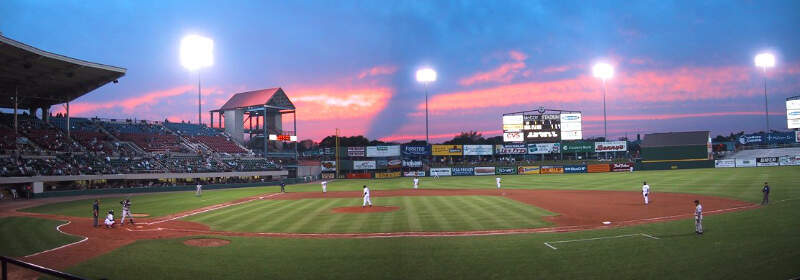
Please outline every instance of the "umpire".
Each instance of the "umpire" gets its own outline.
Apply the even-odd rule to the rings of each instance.
[[[763,189],[762,187],[763,198],[761,204],[762,205],[766,205],[769,203],[769,199],[770,187],[769,187],[767,182],[765,182],[764,185]]]
[[[96,198],[93,203],[93,221],[94,219],[93,225],[94,227],[98,227],[99,211],[99,202]]]

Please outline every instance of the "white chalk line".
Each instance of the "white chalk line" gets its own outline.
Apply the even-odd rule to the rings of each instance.
[[[185,214],[167,219],[152,222],[140,223],[144,225],[149,225],[161,223],[175,220],[207,212],[225,208],[251,202],[258,199],[263,199],[273,197],[282,193],[275,193],[267,196],[262,196],[248,200],[243,201],[236,203],[222,205],[204,210]]]
[[[27,258],[35,256],[41,254],[54,251],[71,246],[77,244],[84,242],[88,240],[88,237],[73,234],[67,233],[61,230],[61,227],[67,225],[71,223],[71,221],[67,221],[67,222],[56,227],[56,230],[64,234],[72,236],[83,237],[83,239],[82,240],[71,243],[54,248],[24,256],[23,258]]]
[[[554,250],[559,250],[553,244],[563,243],[576,242],[593,241],[597,240],[612,239],[627,237],[639,236],[646,237],[652,239],[660,239],[649,234],[641,233],[636,234],[629,234],[613,236],[601,237],[582,239],[566,240],[556,241],[552,241],[544,242],[543,244]]]

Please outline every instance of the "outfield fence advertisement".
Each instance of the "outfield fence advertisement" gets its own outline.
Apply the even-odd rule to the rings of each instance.
[[[349,173],[345,175],[347,179],[368,179],[372,178],[372,173]]]
[[[403,172],[403,176],[408,177],[424,177],[425,175],[425,171],[405,171],[407,172]]]
[[[400,145],[395,145],[393,146],[370,146],[366,147],[366,157],[393,157],[400,156]]]
[[[756,159],[736,159],[736,167],[756,167]]]
[[[474,170],[474,174],[478,176],[493,175],[495,175],[495,167],[475,167]]]
[[[474,168],[470,167],[455,167],[450,169],[452,169],[452,175],[455,176],[471,176],[475,175],[474,170]]]
[[[493,153],[492,145],[464,145],[463,148],[463,155],[492,155]]]
[[[522,154],[521,155],[527,154],[527,148],[525,144],[508,144],[504,145],[496,145],[496,153],[502,155]]]
[[[779,158],[777,157],[762,157],[760,158],[756,158],[756,166],[762,167],[763,166],[778,166],[779,164]]]
[[[611,164],[611,171],[614,172],[629,172],[631,167],[634,165],[631,163],[613,163],[615,164]]]
[[[321,164],[321,171],[325,172],[326,171],[336,171],[336,161],[322,161]]]
[[[452,173],[451,168],[430,168],[430,176],[452,176]]]
[[[428,146],[403,146],[402,153],[404,155],[412,155],[421,156],[428,155],[429,151]]]
[[[732,168],[736,167],[736,160],[734,159],[725,159],[723,160],[715,160],[715,168]]]
[[[437,156],[459,156],[463,155],[463,146],[461,145],[432,145],[432,155]]]
[[[506,142],[524,142],[524,136],[523,132],[504,132],[503,135],[503,141]]]
[[[398,159],[394,159],[392,160],[388,160],[387,164],[387,168],[394,169],[403,167],[402,166],[402,160]]]
[[[403,160],[402,162],[402,166],[405,167],[422,167],[422,161],[416,160]]]
[[[567,165],[563,167],[564,171],[564,173],[587,173],[587,166],[585,165]]]
[[[518,170],[518,174],[523,175],[540,174],[540,166],[521,166],[517,168]]]
[[[627,151],[627,142],[625,141],[613,141],[609,142],[595,142],[594,145],[595,145],[594,150],[596,152],[614,152]]]
[[[375,161],[353,161],[353,169],[356,170],[372,170],[376,169],[377,165]]]
[[[495,170],[496,174],[499,175],[513,175],[517,174],[517,168],[513,167],[496,167]]]
[[[347,156],[350,157],[364,157],[366,156],[365,147],[348,147],[347,150]]]
[[[375,178],[394,178],[399,177],[401,176],[401,172],[397,171],[399,172],[379,172],[375,173]]]
[[[541,166],[540,173],[543,174],[563,174],[564,172],[564,167],[562,166]]]
[[[608,164],[590,164],[588,165],[587,166],[587,172],[590,173],[595,173],[610,172],[612,167]]]
[[[800,165],[800,155],[796,155],[798,156],[784,156],[780,157],[779,162],[780,166],[793,166]]]
[[[588,153],[594,152],[595,146],[594,142],[562,142],[561,145],[562,152],[567,153],[581,153],[590,152]]]
[[[528,144],[527,149],[528,147],[528,154],[542,154],[559,153],[560,149],[560,143],[537,143],[535,144]]]

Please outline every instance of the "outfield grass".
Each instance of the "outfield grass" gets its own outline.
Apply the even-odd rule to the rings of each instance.
[[[57,231],[56,227],[67,222],[35,218],[23,217],[4,217],[0,219],[0,236],[2,240],[0,243],[0,255],[5,256],[19,257],[24,256],[80,240],[80,237],[63,234]]]
[[[106,277],[110,279],[137,279],[147,275],[165,279],[465,279],[786,279],[800,275],[800,233],[800,217],[797,213],[800,201],[792,200],[749,211],[710,216],[705,219],[706,233],[702,236],[695,236],[692,220],[685,220],[615,229],[553,234],[535,234],[477,237],[362,239],[300,239],[219,237],[233,241],[229,246],[214,248],[189,247],[180,243],[187,238],[140,241],[72,268],[68,272],[95,278]],[[611,236],[646,232],[660,238],[656,240],[641,237],[562,243],[557,251],[546,247],[542,242]]]
[[[147,214],[151,217],[158,217],[226,202],[249,196],[278,191],[276,187],[250,187],[242,188],[203,191],[203,195],[198,197],[194,195],[194,191],[163,193],[156,193],[143,195],[131,196],[132,205],[131,209],[133,213],[142,213]],[[84,199],[48,204],[20,210],[26,212],[50,214],[79,217],[92,217],[92,203],[94,199]],[[99,197],[101,213],[111,210],[120,211],[121,207],[119,202],[129,196],[120,196],[116,197]]]
[[[331,208],[361,205],[361,198],[302,199],[298,200],[261,200],[185,218],[187,220],[207,224],[213,229],[240,232],[279,232],[326,233],[425,231],[452,231],[523,228],[534,228],[550,225],[541,218],[554,214],[542,209],[502,197],[488,196],[420,196],[418,197],[381,197],[373,199],[374,205],[384,205],[399,206],[399,210],[391,212],[366,213],[332,213]]]

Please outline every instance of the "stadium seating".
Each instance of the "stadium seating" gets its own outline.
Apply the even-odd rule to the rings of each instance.
[[[189,136],[216,136],[220,135],[220,132],[212,128],[202,125],[186,123],[181,123],[165,122],[164,124],[167,128],[180,135]]]
[[[227,138],[222,136],[207,136],[202,135],[198,136],[188,137],[189,141],[197,143],[201,143],[210,148],[213,152],[222,153],[235,154],[246,153],[247,151],[243,149],[239,146]]]
[[[789,156],[800,155],[800,147],[793,147],[789,148],[782,148],[764,149],[742,150],[725,157],[732,159],[736,158],[743,159],[749,159],[763,157],[772,157]]]

